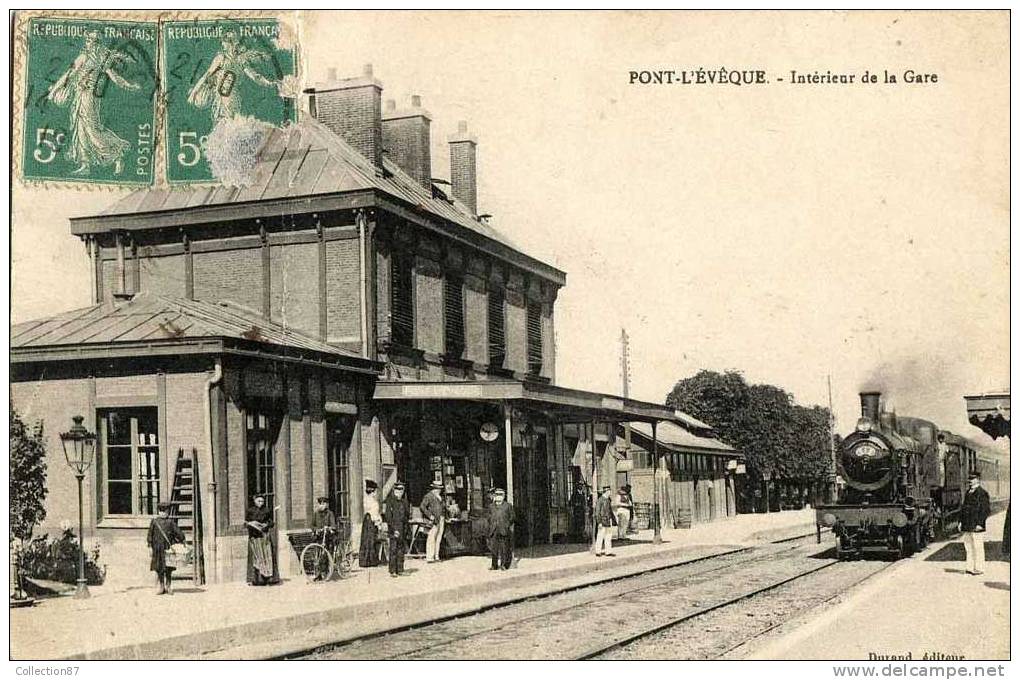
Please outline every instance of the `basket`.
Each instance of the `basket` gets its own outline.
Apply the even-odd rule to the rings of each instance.
[[[183,546],[179,545],[173,545],[164,553],[164,561],[167,568],[180,569],[189,567],[192,561],[192,551],[187,549]]]

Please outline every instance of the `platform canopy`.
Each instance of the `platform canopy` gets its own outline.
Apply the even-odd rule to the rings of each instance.
[[[964,397],[967,407],[968,419],[970,423],[979,428],[994,439],[1010,436],[1010,393],[1008,389],[999,391],[969,396]]]
[[[602,422],[673,422],[685,427],[710,432],[712,426],[688,415],[663,405],[617,396],[574,389],[537,382],[510,380],[487,380],[481,381],[418,382],[402,381],[380,381],[376,384],[374,398],[380,400],[451,400],[484,401],[540,410],[562,422],[588,423],[594,420]]]

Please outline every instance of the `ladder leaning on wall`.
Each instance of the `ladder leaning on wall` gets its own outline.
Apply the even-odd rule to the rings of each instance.
[[[175,579],[191,579],[195,585],[202,585],[205,581],[202,532],[200,487],[198,477],[197,452],[193,447],[188,453],[181,447],[176,460],[170,499],[171,508],[170,515],[185,536],[188,553],[190,557],[190,569],[182,569],[173,575]]]

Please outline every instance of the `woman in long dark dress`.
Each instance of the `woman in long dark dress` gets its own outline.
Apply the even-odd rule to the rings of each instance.
[[[248,558],[247,579],[249,584],[258,586],[279,583],[279,577],[275,546],[273,544],[273,537],[274,515],[273,510],[266,506],[265,497],[260,495],[254,497],[252,506],[247,509],[245,520],[248,531]]]
[[[172,594],[172,577],[173,567],[168,567],[166,563],[166,552],[173,544],[185,544],[185,537],[175,522],[169,518],[169,512],[172,506],[168,503],[159,503],[157,507],[158,516],[151,521],[147,537],[147,543],[151,550],[150,570],[156,573],[156,580],[157,594]]]
[[[378,566],[379,562],[378,547],[378,534],[382,521],[377,491],[378,487],[376,481],[368,480],[365,482],[364,511],[359,550],[359,566],[364,568]]]

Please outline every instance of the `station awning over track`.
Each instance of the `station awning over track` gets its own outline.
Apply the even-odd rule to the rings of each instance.
[[[969,422],[983,431],[994,439],[1010,436],[1010,394],[1008,390],[963,397],[967,405],[967,412]]]
[[[711,426],[689,415],[660,404],[541,383],[524,382],[513,380],[487,381],[414,382],[396,381],[380,381],[376,384],[374,398],[380,400],[451,400],[486,401],[542,410],[562,422],[586,423],[595,420],[605,422],[674,422],[685,428],[710,432]]]

